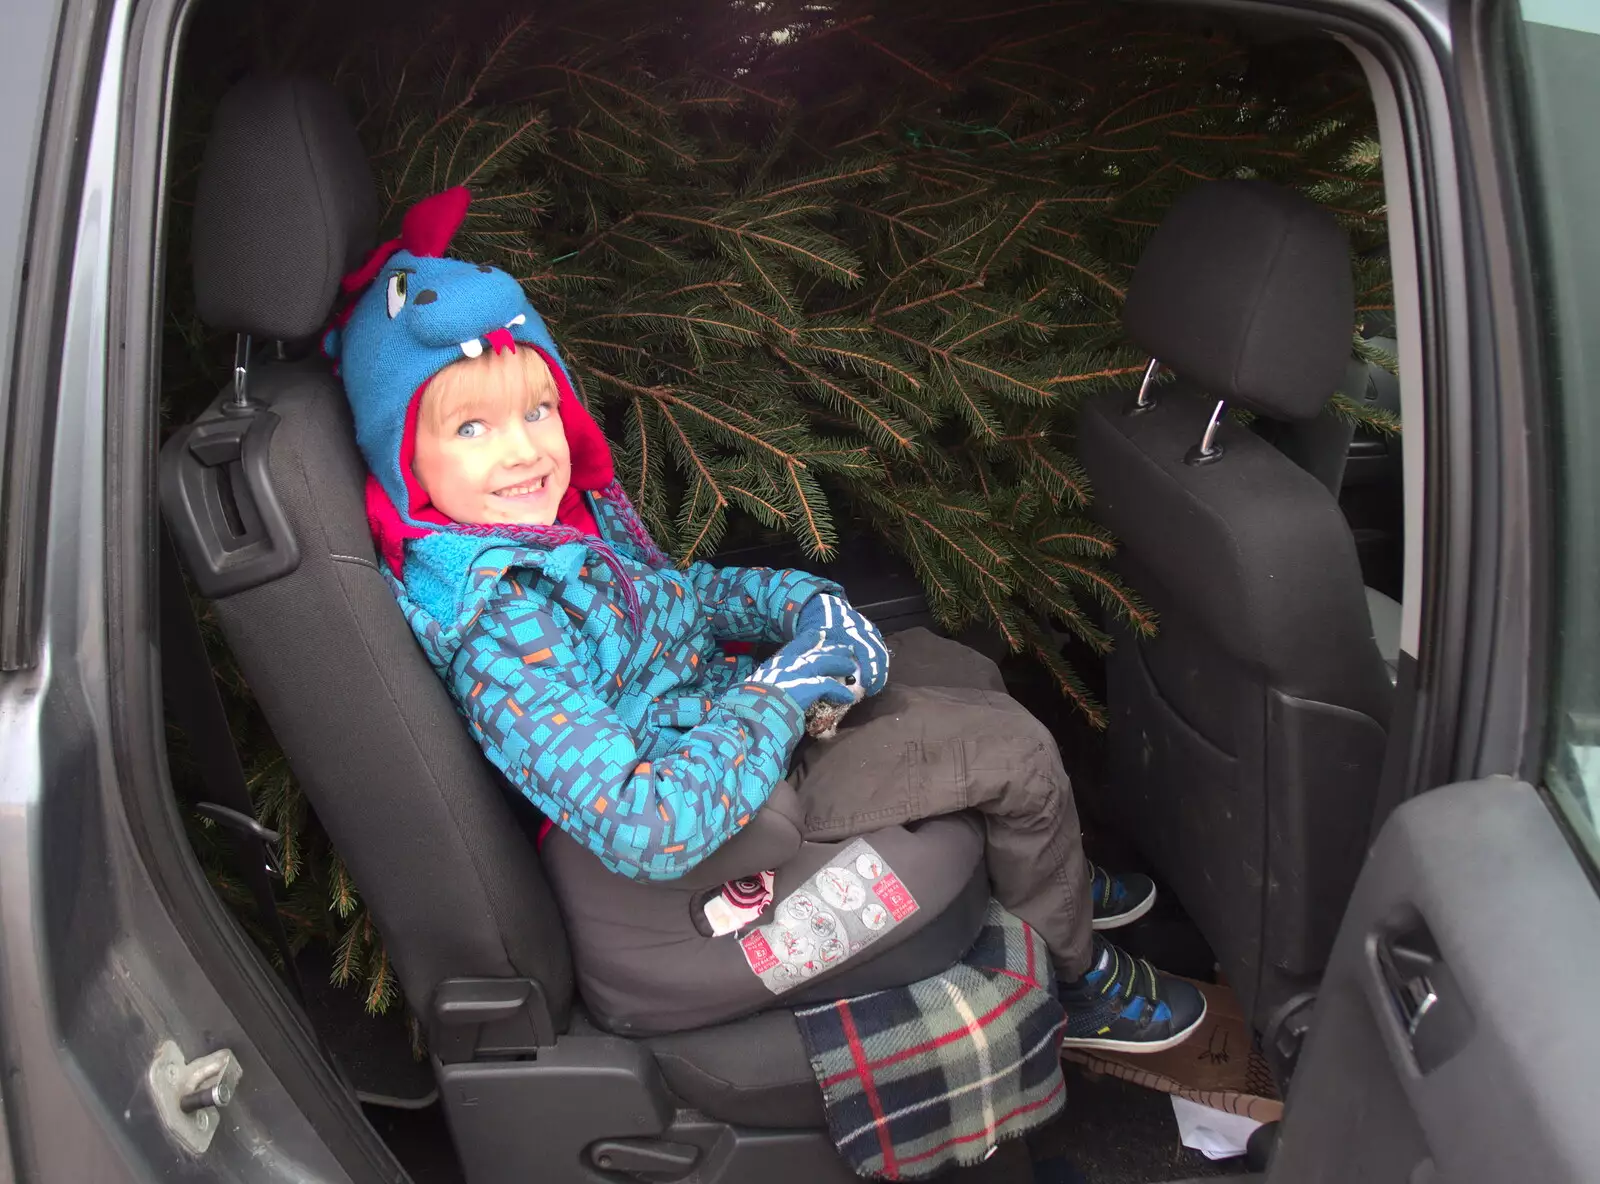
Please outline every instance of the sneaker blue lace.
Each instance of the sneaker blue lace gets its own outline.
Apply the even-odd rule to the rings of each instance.
[[[1147,914],[1156,900],[1156,886],[1148,876],[1136,873],[1125,873],[1114,875],[1094,863],[1090,863],[1091,881],[1091,896],[1093,904],[1093,929],[1098,930],[1109,930],[1130,924]]]
[[[1129,1052],[1157,1052],[1177,1045],[1200,1025],[1206,1011],[1205,997],[1193,983],[1156,970],[1147,960],[1136,958],[1096,934],[1094,938],[1094,960],[1089,971],[1074,983],[1062,984],[1057,991],[1067,1014],[1067,1026],[1062,1041],[1064,1047],[1096,1048]]]

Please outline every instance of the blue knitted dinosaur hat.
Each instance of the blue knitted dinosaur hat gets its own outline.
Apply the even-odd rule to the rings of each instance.
[[[369,468],[368,513],[383,553],[398,575],[401,541],[445,529],[479,530],[451,521],[432,508],[411,470],[418,408],[427,383],[449,364],[484,352],[533,347],[543,356],[560,392],[560,413],[572,454],[572,477],[560,520],[576,518],[594,528],[583,493],[601,494],[619,503],[631,534],[653,561],[665,561],[615,481],[609,448],[599,428],[576,395],[568,371],[545,324],[513,276],[490,266],[443,256],[467,212],[470,192],[459,186],[421,201],[406,214],[400,237],[378,247],[364,266],[342,282],[352,300],[323,337],[323,351],[334,360],[353,412],[357,442]],[[496,528],[534,541],[561,542],[562,526],[547,528]]]

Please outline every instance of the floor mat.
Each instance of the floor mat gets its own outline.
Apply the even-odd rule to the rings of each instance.
[[[1136,1055],[1086,1049],[1066,1049],[1063,1060],[1153,1091],[1179,1095],[1196,1103],[1265,1123],[1281,1120],[1283,1110],[1268,1065],[1256,1046],[1237,999],[1229,987],[1207,983],[1195,983],[1206,996],[1207,1010],[1200,1027],[1180,1045],[1162,1052]]]
[[[1144,1184],[1232,1175],[1243,1170],[1241,1161],[1213,1162],[1181,1145],[1169,1097],[1107,1076],[1092,1076],[1076,1064],[1064,1063],[1068,1096],[1064,1112],[1052,1122],[1027,1137],[1035,1163],[1035,1184]]]
[[[410,1111],[372,1106],[364,1107],[367,1119],[405,1169],[413,1184],[465,1184],[465,1178],[458,1164],[441,1106],[435,1104],[419,1110]]]

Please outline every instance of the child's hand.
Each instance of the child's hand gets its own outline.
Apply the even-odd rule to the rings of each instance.
[[[819,701],[845,705],[855,702],[860,697],[860,679],[855,659],[848,647],[821,645],[813,637],[794,640],[755,669],[748,681],[779,688],[785,691],[806,711]]]
[[[816,595],[803,606],[796,625],[796,640],[806,639],[826,647],[845,647],[850,650],[859,666],[867,695],[877,694],[886,686],[890,653],[878,628],[842,598],[825,593]]]

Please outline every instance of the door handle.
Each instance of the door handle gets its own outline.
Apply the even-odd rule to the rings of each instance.
[[[1400,983],[1390,978],[1389,984],[1392,996],[1399,1010],[1408,1035],[1414,1043],[1419,1026],[1439,1000],[1437,989],[1426,973],[1420,973]]]
[[[1418,916],[1406,923],[1378,934],[1375,944],[1377,970],[1399,1026],[1421,1072],[1426,1075],[1453,1057],[1469,1041],[1473,1026],[1472,1014],[1426,923]]]

